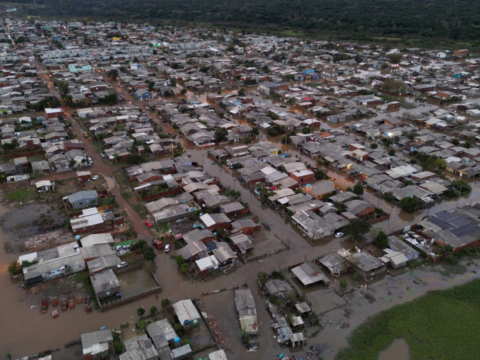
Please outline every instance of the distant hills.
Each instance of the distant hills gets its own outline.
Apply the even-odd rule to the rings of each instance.
[[[167,21],[172,24],[193,26],[202,24],[239,29],[273,32],[282,35],[320,35],[324,37],[357,39],[400,38],[427,39],[457,42],[477,43],[480,38],[480,1],[476,0],[258,0],[254,1],[248,0],[111,0],[36,0],[39,7],[35,10],[32,6],[33,1],[18,0],[19,9],[22,14],[47,16],[51,18],[86,18],[90,20],[105,20],[147,22],[154,24]]]

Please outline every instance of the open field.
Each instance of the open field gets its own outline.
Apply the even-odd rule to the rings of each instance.
[[[349,339],[350,347],[340,351],[337,356],[338,360],[351,360],[376,359],[378,352],[386,348],[397,338],[404,338],[409,345],[412,359],[433,359],[437,360],[466,359],[477,359],[480,350],[479,335],[480,325],[478,321],[480,314],[479,300],[480,296],[480,280],[476,279],[464,285],[445,290],[430,292],[414,301],[396,306],[369,319],[356,330]]]

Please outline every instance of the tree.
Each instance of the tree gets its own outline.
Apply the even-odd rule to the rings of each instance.
[[[12,276],[20,274],[22,270],[21,266],[16,262],[18,261],[13,261],[8,267],[8,271]]]
[[[156,306],[152,305],[150,309],[150,314],[154,315],[157,311],[157,310]]]
[[[464,148],[469,149],[471,147],[471,143],[467,141],[463,144],[463,146]]]
[[[63,99],[64,104],[67,106],[71,107],[73,104],[73,99],[71,95],[66,95]]]
[[[122,342],[120,338],[120,336],[117,332],[113,332],[113,349],[115,353],[116,354],[118,355],[122,353],[124,347]]]
[[[69,92],[69,83],[66,81],[58,81],[57,84],[58,89],[62,98],[64,98]]]
[[[245,96],[246,91],[244,90],[246,89],[242,88],[238,90],[238,96],[243,96],[241,97]]]
[[[142,163],[145,162],[145,156],[138,154],[131,154],[126,160],[126,161],[128,164],[132,164],[137,165]]]
[[[135,324],[135,326],[138,332],[142,332],[144,333],[147,327],[150,322],[148,322],[144,319],[141,320]]]
[[[296,101],[296,99],[292,97],[293,98],[289,98],[287,101],[288,104],[292,106],[295,105]]]
[[[393,148],[388,151],[389,156],[395,156],[395,152]]]
[[[116,79],[118,78],[118,70],[114,69],[113,69],[111,70],[107,73],[107,75],[108,77],[115,80]]]
[[[137,310],[137,315],[140,317],[144,315],[145,311],[146,310],[142,307],[139,307]]]
[[[384,247],[388,246],[388,238],[384,231],[380,231],[375,239],[376,244],[380,247]]]
[[[225,128],[219,127],[218,127],[215,132],[214,137],[217,143],[218,142],[223,142],[226,140],[228,133],[228,132]]]
[[[171,301],[167,298],[161,300],[161,304],[162,308],[164,308],[170,305],[171,303]]]
[[[348,235],[354,239],[358,239],[361,236],[369,232],[371,228],[371,224],[357,218],[351,220],[349,224],[344,227],[344,232],[347,236]]]
[[[138,57],[136,55],[133,60],[134,63],[138,63],[139,61]]]
[[[314,175],[316,180],[317,179],[324,179],[326,177],[325,173],[321,170],[315,170]]]
[[[180,92],[181,92],[182,95],[185,95],[187,92],[188,91],[184,88],[182,88]]]
[[[402,58],[402,54],[389,54],[388,57],[389,61],[394,64],[397,64],[401,62]]]
[[[104,197],[106,198],[101,199],[101,202],[103,206],[112,206],[116,205],[116,201],[115,197],[111,196]]]
[[[310,132],[310,128],[308,127],[303,127],[302,129],[302,133],[305,134],[309,134]]]
[[[256,136],[260,135],[259,134],[259,128],[257,127],[253,127],[252,129],[252,133]]]
[[[459,140],[455,138],[455,139],[452,140],[452,144],[456,145],[455,146],[459,145]]]
[[[364,194],[364,190],[362,185],[360,184],[355,184],[355,186],[353,188],[353,193],[355,193],[357,195],[362,195]]]
[[[412,213],[415,211],[418,204],[417,201],[417,199],[412,197],[405,197],[401,199],[400,203],[400,207],[405,211]]]
[[[378,147],[379,146],[375,143],[371,143],[371,148],[373,149],[377,149]]]

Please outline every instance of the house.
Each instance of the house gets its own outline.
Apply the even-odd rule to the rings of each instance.
[[[249,288],[245,289],[238,289],[234,291],[235,303],[236,310],[242,333],[246,333],[250,335],[258,335],[258,321],[255,303],[253,296]]]
[[[84,360],[92,360],[109,359],[113,351],[113,338],[111,330],[107,329],[97,331],[80,335]]]
[[[96,295],[99,300],[114,296],[120,291],[120,284],[113,270],[109,269],[96,274],[90,275],[91,284]]]
[[[292,272],[299,280],[305,287],[309,285],[321,282],[325,285],[328,285],[330,281],[328,279],[318,267],[314,264],[309,262],[304,263],[291,269]]]
[[[305,186],[300,188],[303,192],[309,194],[319,200],[322,200],[323,196],[330,193],[335,190],[335,185],[333,181],[327,180],[322,180],[312,184],[308,184]]]
[[[225,214],[221,213],[217,214],[205,214],[201,216],[200,215],[200,220],[206,229],[212,230],[220,228],[223,229],[229,229],[231,225],[230,226],[231,221]]]
[[[261,225],[254,222],[253,220],[249,219],[245,219],[243,220],[239,220],[235,221],[231,224],[232,226],[231,232],[232,234],[236,233],[241,232],[244,234],[251,235],[255,233],[256,232],[261,230]]]
[[[367,281],[375,279],[385,275],[386,271],[386,264],[368,253],[364,251],[360,252],[356,252],[352,254],[345,250],[340,250],[338,253],[343,256],[346,262],[357,272],[361,275],[363,279]]]
[[[479,222],[480,207],[479,203],[474,202],[470,205],[464,206],[462,208],[453,210],[445,210],[437,213],[421,221],[419,225],[423,227],[423,233],[432,239],[435,239],[435,245],[440,246],[447,245],[451,247],[453,252],[457,253],[467,248],[478,246],[480,245],[480,220]]]
[[[76,193],[67,196],[63,198],[64,203],[68,203],[72,209],[80,209],[85,207],[89,207],[93,205],[97,205],[99,201],[99,197],[97,191],[93,190],[87,190],[85,191],[80,191]]]
[[[173,304],[172,306],[180,324],[185,325],[192,327],[200,325],[201,321],[201,317],[192,301],[189,299],[185,300],[182,300],[178,302]]]
[[[292,286],[287,282],[287,281],[279,279],[273,278],[266,281],[264,286],[269,295],[274,295],[283,298],[285,297],[285,295],[293,290]]]
[[[228,216],[236,216],[248,212],[248,208],[247,210],[240,202],[236,201],[233,202],[224,204],[219,206],[219,211],[224,214]]]
[[[126,351],[118,356],[120,360],[157,360],[159,355],[151,339],[149,339],[147,335],[144,334],[137,337],[123,341]]]
[[[222,349],[221,349],[208,354],[208,359],[211,360],[228,360],[228,359],[224,350]]]
[[[160,356],[160,359],[171,359],[171,352],[169,344],[173,344],[176,337],[177,339],[177,335],[174,329],[167,319],[163,319],[154,322],[147,325],[146,332],[152,341]]]
[[[229,236],[229,239],[235,249],[239,250],[241,254],[246,254],[247,251],[253,249],[253,239],[248,235],[246,235],[242,233],[238,233]]]
[[[303,210],[294,214],[292,217],[293,222],[300,228],[313,240],[318,240],[326,236],[333,235],[338,230],[347,225],[348,221],[343,218],[339,215],[333,212],[327,213],[322,217],[310,210]]]
[[[364,217],[370,215],[374,215],[375,213],[375,207],[366,202],[362,200],[352,200],[348,202],[347,201],[344,205],[346,206],[347,211],[358,217]]]
[[[182,248],[177,250],[176,254],[182,257],[184,260],[189,261],[197,259],[201,253],[205,253],[207,252],[207,248],[205,244],[199,241],[195,241],[190,243]]]
[[[54,118],[63,117],[64,115],[64,111],[60,108],[45,108],[45,113],[47,118],[50,119]]]
[[[208,242],[216,239],[216,237],[210,230],[206,229],[201,229],[195,228],[195,229],[191,231],[184,235],[183,236],[184,241],[188,244],[192,243],[197,241],[205,244]]]
[[[236,254],[230,247],[227,243],[223,242],[220,242],[216,244],[217,248],[212,251],[215,256],[221,265],[226,265],[234,262],[235,261],[233,260],[238,258]]]
[[[153,96],[152,97],[152,93],[145,89],[138,89],[138,90],[134,92],[134,95],[137,100],[144,101],[152,100]]]
[[[258,85],[257,90],[267,96],[274,92],[277,88],[277,87],[274,83],[270,82],[263,82]]]
[[[315,174],[311,171],[307,169],[306,169],[298,171],[294,171],[290,173],[290,177],[295,181],[301,186],[305,184],[310,183],[315,181]]]
[[[349,267],[344,258],[337,253],[331,253],[324,256],[318,260],[320,264],[324,266],[329,271],[332,276],[337,277],[342,274],[348,271]]]

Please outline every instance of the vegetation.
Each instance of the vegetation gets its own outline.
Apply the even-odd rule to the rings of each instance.
[[[353,189],[353,193],[355,193],[357,195],[362,195],[364,194],[364,190],[362,185],[361,184],[357,184],[355,185],[354,185]]]
[[[140,251],[144,260],[147,262],[152,261],[156,258],[156,254],[154,250],[151,246],[149,246],[145,240],[140,240],[134,244],[130,248],[132,252],[135,251]]]
[[[16,189],[12,191],[7,195],[7,199],[12,201],[16,201],[23,202],[30,194],[31,190],[24,188],[22,189]]]
[[[422,38],[442,42],[476,41],[480,36],[480,2],[472,0],[464,0],[459,4],[446,0],[438,0],[433,2],[425,0],[413,1],[392,0],[388,2],[381,0],[372,0],[365,6],[359,6],[358,0],[347,0],[340,2],[333,0],[318,1],[306,0],[299,2],[285,2],[280,0],[251,2],[247,3],[237,0],[228,3],[206,0],[189,3],[187,7],[175,0],[156,1],[152,2],[144,0],[134,2],[125,0],[99,2],[92,0],[77,1],[67,0],[60,2],[52,0],[41,0],[41,6],[18,6],[20,11],[24,7],[25,14],[44,17],[69,18],[87,18],[91,20],[111,20],[120,18],[126,22],[149,22],[156,24],[168,22],[173,25],[208,24],[218,27],[226,27],[274,33],[287,37],[291,36],[320,35],[330,38],[332,37],[398,41],[403,38],[414,39]],[[19,0],[16,4],[32,4],[25,0]],[[15,40],[21,42],[21,36]],[[395,57],[388,60],[395,62]]]
[[[388,246],[388,238],[384,231],[380,231],[376,237],[375,240],[376,244],[381,247],[385,247]]]
[[[368,223],[360,219],[356,218],[351,220],[349,224],[344,227],[344,233],[349,236],[355,239],[359,238],[363,235],[369,232],[372,226]]]
[[[218,127],[215,132],[214,137],[216,142],[224,142],[227,138],[228,132],[225,128],[219,127]]]
[[[405,197],[401,199],[400,203],[400,207],[405,211],[412,213],[415,211],[418,204],[418,202],[416,198],[410,197]]]
[[[137,315],[140,317],[144,315],[145,311],[146,310],[142,307],[139,307],[137,310]]]
[[[340,351],[337,356],[337,360],[357,360],[376,359],[379,351],[388,347],[395,338],[404,338],[410,346],[411,359],[470,359],[477,358],[480,346],[474,337],[464,335],[477,332],[479,328],[477,319],[480,314],[480,307],[478,307],[478,299],[480,295],[480,280],[474,280],[464,285],[441,291],[432,291],[414,301],[394,307],[371,318],[359,327],[349,338],[349,347]]]

